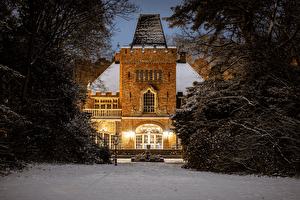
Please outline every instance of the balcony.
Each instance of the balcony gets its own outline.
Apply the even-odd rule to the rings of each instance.
[[[82,111],[86,112],[91,113],[93,118],[121,118],[122,110],[123,109],[85,109]]]

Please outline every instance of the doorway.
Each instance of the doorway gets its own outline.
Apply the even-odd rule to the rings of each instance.
[[[163,132],[162,128],[156,125],[152,124],[146,124],[139,126],[136,130],[136,149],[147,149],[147,145],[150,145],[150,149],[163,149],[163,139],[162,141]]]

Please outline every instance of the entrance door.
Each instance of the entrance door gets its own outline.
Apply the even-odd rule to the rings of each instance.
[[[162,144],[162,135],[160,134],[144,134],[140,135],[136,135],[136,149],[147,149],[147,145],[150,144],[150,149],[162,149],[163,145]]]
[[[136,129],[136,149],[147,149],[147,145],[150,145],[150,149],[161,149],[163,148],[162,139],[162,135],[163,133],[162,128],[156,125],[152,124],[143,124]]]
[[[147,145],[151,145],[150,148],[150,149],[154,149],[155,147],[154,148],[155,144],[154,136],[156,135],[150,134],[146,134],[148,135],[143,135],[144,137],[144,149],[147,149]]]

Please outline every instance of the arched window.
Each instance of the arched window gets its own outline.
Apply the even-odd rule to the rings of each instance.
[[[142,113],[155,113],[157,112],[158,102],[157,92],[151,85],[147,85],[141,92],[140,109],[141,114]]]
[[[143,94],[143,112],[146,113],[154,113],[155,111],[155,94],[153,93],[149,90],[147,92]]]

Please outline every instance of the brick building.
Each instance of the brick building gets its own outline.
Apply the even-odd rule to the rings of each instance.
[[[201,81],[202,79],[185,60],[185,52],[178,53],[176,46],[167,46],[159,15],[140,15],[133,40],[131,44],[127,46],[122,46],[120,52],[115,54],[115,62],[97,79],[101,80],[109,91],[104,94],[100,92],[88,90],[89,101],[85,107],[86,111],[92,113],[93,121],[98,131],[98,137],[104,138],[107,145],[112,146],[112,135],[119,134],[121,139],[118,148],[131,149],[145,149],[146,145],[150,144],[152,149],[175,149],[180,148],[180,141],[172,131],[171,121],[169,116],[174,110],[180,106],[180,97],[185,94],[185,88],[192,85],[193,81]],[[99,142],[96,136],[96,142]]]

